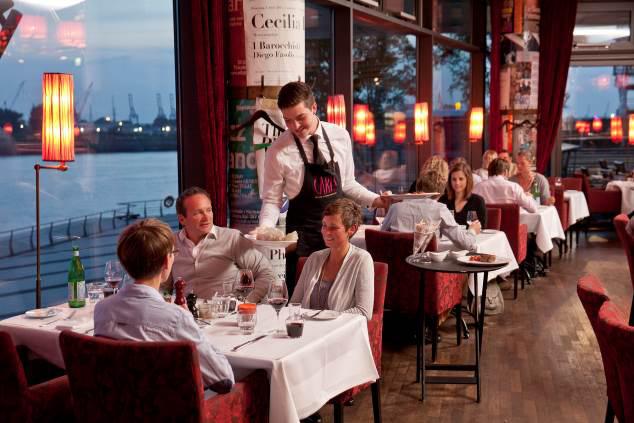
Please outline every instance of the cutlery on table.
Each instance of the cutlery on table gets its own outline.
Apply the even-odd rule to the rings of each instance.
[[[320,314],[320,313],[324,311],[324,309],[320,310],[312,315],[310,315],[310,318],[314,318]]]
[[[54,320],[41,324],[40,327],[48,326],[49,325],[56,322],[64,320],[69,320],[73,318],[77,311],[78,310],[73,310],[67,317],[63,318],[54,319]]]
[[[249,344],[255,343],[256,342],[268,336],[268,334],[263,334],[243,343],[236,346],[231,349],[232,352],[236,352],[239,349]]]

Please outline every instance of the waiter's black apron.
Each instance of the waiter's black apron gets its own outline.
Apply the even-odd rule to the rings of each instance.
[[[317,164],[317,158],[312,158],[316,163],[308,163],[306,154],[298,138],[293,134],[295,142],[304,163],[304,177],[302,186],[298,195],[290,200],[286,223],[287,234],[296,230],[299,235],[296,252],[298,257],[309,256],[312,252],[326,248],[321,233],[322,213],[328,204],[339,198],[343,198],[340,169],[338,163],[334,161],[334,153],[328,136],[322,126],[322,133],[330,154],[330,161],[323,164]],[[294,280],[295,274],[287,275],[287,280]]]

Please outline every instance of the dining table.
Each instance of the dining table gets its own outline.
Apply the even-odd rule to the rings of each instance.
[[[569,220],[571,226],[578,222],[590,216],[589,210],[586,198],[582,191],[574,190],[565,190],[564,193],[564,199],[569,201],[569,206]]]
[[[606,186],[606,190],[620,190],[622,195],[621,196],[621,213],[628,214],[634,211],[634,181],[630,180],[620,181],[617,180],[608,182]]]
[[[527,225],[528,232],[535,234],[536,245],[542,253],[546,253],[552,250],[554,246],[552,240],[557,239],[565,240],[565,234],[556,208],[553,206],[540,205],[535,212],[531,213],[520,207],[520,223]]]
[[[317,311],[302,309],[305,319],[302,337],[292,338],[286,337],[284,322],[288,315],[288,307],[283,307],[278,318],[272,306],[261,304],[257,306],[257,323],[253,334],[245,335],[237,328],[237,315],[231,314],[223,318],[200,321],[199,325],[210,344],[226,355],[236,375],[246,375],[250,370],[263,369],[268,372],[270,384],[270,401],[269,422],[296,422],[313,414],[332,398],[352,387],[377,380],[379,376],[374,362],[368,337],[366,318],[360,315],[344,313],[329,314],[323,319],[319,316],[311,318]],[[53,307],[58,313],[48,318],[32,318],[22,314],[0,321],[0,330],[8,332],[16,345],[24,345],[34,354],[60,367],[65,368],[59,342],[59,332],[65,329],[89,335],[93,334],[93,319],[94,305],[90,304],[81,309],[71,309],[65,304]],[[233,347],[257,339],[233,351]],[[284,330],[283,334],[276,333],[277,328]]]

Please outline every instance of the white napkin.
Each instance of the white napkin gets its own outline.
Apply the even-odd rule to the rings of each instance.
[[[76,332],[84,332],[88,331],[93,328],[93,323],[92,319],[69,319],[67,320],[62,320],[54,327],[58,330],[70,330]]]

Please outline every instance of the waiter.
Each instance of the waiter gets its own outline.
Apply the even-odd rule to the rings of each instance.
[[[316,103],[311,89],[307,84],[300,82],[291,82],[281,88],[278,98],[278,104],[288,129],[278,138],[266,152],[263,188],[263,202],[259,222],[260,226],[275,227],[279,216],[284,192],[290,200],[286,223],[287,234],[296,230],[299,236],[296,252],[297,256],[308,256],[313,252],[325,248],[320,229],[323,209],[331,202],[342,197],[349,198],[363,206],[380,207],[387,207],[390,201],[368,190],[355,180],[351,141],[348,132],[339,126],[320,121],[316,115]],[[287,266],[287,282],[294,281],[294,268]],[[287,255],[287,263],[293,262],[293,258]]]

